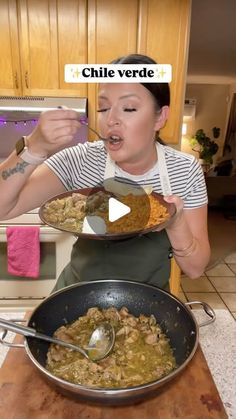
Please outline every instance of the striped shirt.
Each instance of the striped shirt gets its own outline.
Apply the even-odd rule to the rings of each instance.
[[[50,169],[57,175],[67,190],[77,189],[101,185],[104,179],[107,151],[102,141],[95,141],[77,145],[73,147],[65,149],[55,154],[47,160],[45,162]],[[168,146],[162,146],[164,150],[166,162],[172,193],[179,196],[184,202],[184,209],[198,208],[208,203],[207,194],[204,176],[202,169],[197,159],[190,154],[181,152]],[[129,179],[130,183],[135,182],[142,186],[147,185],[151,185],[156,193],[162,193],[159,172],[158,161],[154,167],[142,175],[132,175],[124,171],[116,165],[115,180]]]

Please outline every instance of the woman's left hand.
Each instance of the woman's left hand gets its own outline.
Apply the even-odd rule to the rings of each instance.
[[[168,203],[169,204],[174,204],[176,209],[174,216],[172,217],[168,223],[168,226],[165,228],[168,229],[172,228],[179,224],[184,217],[184,215],[183,211],[184,205],[183,201],[179,196],[175,195],[167,195],[169,196],[164,196],[164,201]],[[160,228],[158,227],[153,230],[154,231],[161,231],[163,228],[161,225]]]
[[[196,208],[188,209],[184,209],[184,204],[182,199],[175,195],[174,195],[164,197],[165,202],[172,203],[176,206],[176,213],[170,220],[165,229],[171,244],[176,261],[183,272],[190,278],[198,278],[203,274],[204,270],[209,262],[210,254],[210,250],[207,227],[207,205]]]
[[[164,198],[165,202],[174,204],[176,208],[176,212],[168,224],[168,225],[167,229],[171,229],[176,227],[177,225],[181,224],[181,222],[183,219],[183,209],[184,205],[183,201],[179,196],[175,195],[170,195],[168,196],[164,196]],[[155,231],[159,231],[158,226],[156,230],[155,228]]]

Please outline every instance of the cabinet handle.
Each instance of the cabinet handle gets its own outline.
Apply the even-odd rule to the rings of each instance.
[[[18,76],[16,71],[15,73],[15,78],[14,76],[15,86],[17,90],[19,87],[18,80]]]
[[[25,74],[25,83],[27,90],[29,88],[28,79],[28,71],[26,71]]]

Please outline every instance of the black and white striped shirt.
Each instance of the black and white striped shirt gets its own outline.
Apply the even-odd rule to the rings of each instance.
[[[97,186],[103,182],[106,162],[107,153],[104,145],[102,141],[95,141],[77,145],[73,147],[65,149],[57,153],[45,161],[48,166],[59,178],[67,190],[78,189],[88,187]],[[183,199],[185,209],[198,208],[208,203],[207,197],[206,186],[203,171],[197,159],[190,154],[181,152],[168,146],[162,146],[164,150],[166,162],[172,193]],[[154,191],[158,193],[162,193],[159,174],[158,161],[153,168],[143,175],[131,175],[125,172],[116,165],[115,179],[122,181],[122,178],[130,179],[131,182],[136,182],[141,186],[148,185],[152,185]]]

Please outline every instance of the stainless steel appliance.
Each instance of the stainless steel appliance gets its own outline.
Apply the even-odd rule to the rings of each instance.
[[[72,246],[75,240],[74,236],[41,224],[38,214],[36,209],[26,214],[4,222],[0,222],[0,311],[7,311],[16,310],[25,311],[33,308],[47,296],[49,295],[53,288],[60,273],[66,264],[69,263]],[[7,246],[6,227],[16,225],[35,225],[40,227],[40,274],[37,279],[20,277],[9,274],[7,270]]]
[[[50,293],[61,271],[70,259],[71,248],[75,239],[72,234],[65,233],[42,224],[38,214],[38,208],[12,220],[0,222],[0,311],[17,310],[26,310],[35,306]],[[77,110],[81,116],[87,116],[87,98],[62,98],[56,97],[52,98],[38,97],[0,97],[0,161],[3,161],[11,153],[15,146],[16,141],[23,135],[27,135],[33,130],[41,112],[47,110],[63,106]],[[38,225],[40,229],[40,274],[39,279],[15,277],[11,275],[7,272],[7,248],[6,227],[9,225]],[[74,138],[72,145],[87,141],[87,127],[82,125]]]
[[[87,116],[87,98],[45,97],[6,97],[0,96],[0,161],[1,161],[8,157],[14,148],[17,140],[24,135],[28,135],[33,131],[41,112],[48,110],[55,109],[60,106],[65,106],[74,109],[82,116]],[[74,145],[81,142],[85,142],[87,139],[87,126],[83,125],[78,131],[75,136],[72,143],[69,145]]]

